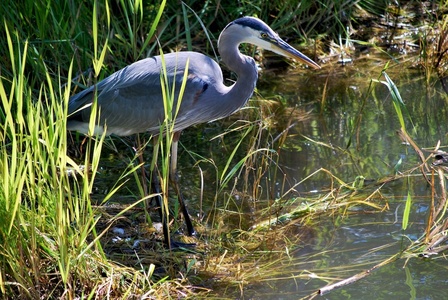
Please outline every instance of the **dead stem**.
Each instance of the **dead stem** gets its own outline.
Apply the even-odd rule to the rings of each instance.
[[[339,288],[346,285],[351,284],[369,275],[374,271],[377,269],[397,260],[397,259],[401,257],[399,252],[391,257],[367,270],[357,274],[351,277],[330,285],[324,287],[320,289],[308,299],[312,299],[318,295],[323,295],[337,288]]]

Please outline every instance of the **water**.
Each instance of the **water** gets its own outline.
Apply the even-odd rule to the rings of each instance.
[[[412,147],[401,140],[396,133],[400,124],[387,87],[377,82],[371,90],[369,86],[371,79],[385,80],[381,76],[381,68],[372,67],[371,62],[354,66],[336,66],[331,70],[325,69],[317,73],[308,72],[265,79],[266,88],[274,94],[280,93],[291,106],[297,105],[313,112],[313,116],[290,130],[290,137],[280,155],[280,164],[290,182],[296,183],[320,168],[324,168],[345,182],[352,182],[359,174],[368,179],[376,180],[419,165],[419,160]],[[304,263],[314,254],[313,263],[301,265],[298,269],[285,267],[285,277],[295,273],[296,278],[272,280],[264,285],[248,286],[243,296],[248,299],[295,299],[308,296],[328,284],[325,280],[302,277],[309,272],[329,277],[328,283],[335,282],[365,271],[404,249],[406,245],[422,236],[426,227],[431,189],[421,176],[409,179],[401,179],[386,185],[381,191],[389,207],[385,212],[365,213],[368,209],[364,207],[341,219],[335,216],[319,224],[318,235],[303,247],[308,250],[293,259]],[[447,260],[437,255],[434,259],[411,258],[410,260],[400,259],[374,271],[367,277],[319,297],[325,299],[446,299],[446,273],[448,266]],[[398,88],[409,112],[412,122],[406,121],[408,131],[420,147],[431,149],[440,141],[446,145],[446,96],[435,79],[428,86],[420,72],[395,65],[387,72]],[[307,191],[318,190],[329,185],[330,181],[327,174],[322,172],[294,188],[298,196]],[[409,229],[402,231],[402,217],[409,188],[413,199]],[[327,96],[325,106],[320,104],[325,84]],[[303,135],[322,144],[307,141]],[[400,160],[400,167],[394,168]]]
[[[412,147],[401,140],[395,132],[401,127],[386,85],[376,83],[370,88],[371,79],[385,80],[381,75],[381,66],[376,67],[369,62],[352,66],[335,66],[332,70],[325,69],[319,72],[301,72],[262,78],[259,87],[264,97],[280,95],[289,106],[312,112],[311,117],[291,128],[286,142],[279,157],[279,164],[290,186],[296,187],[293,196],[306,196],[308,191],[321,190],[331,184],[327,173],[321,172],[299,185],[294,185],[318,169],[324,168],[345,182],[350,183],[360,174],[368,180],[375,181],[419,165],[419,160]],[[328,284],[325,280],[315,279],[312,274],[328,278],[328,283],[336,282],[365,271],[404,249],[409,243],[421,237],[426,227],[430,197],[430,188],[420,176],[408,180],[401,179],[386,185],[380,190],[389,208],[382,213],[362,207],[342,219],[335,216],[319,223],[315,236],[299,247],[291,267],[286,262],[283,273],[278,280],[264,278],[263,283],[248,284],[243,290],[244,299],[295,299],[308,296]],[[408,261],[400,259],[374,271],[369,276],[351,284],[335,290],[319,298],[332,299],[445,299],[447,261],[438,255],[435,259],[412,258]],[[428,88],[421,73],[417,70],[407,69],[402,66],[396,66],[386,71],[398,88],[409,112],[411,121],[405,121],[408,131],[420,147],[432,149],[439,140],[446,145],[446,98],[436,80],[432,79]],[[409,229],[402,231],[402,218],[409,185],[413,199]],[[225,295],[238,298],[242,297],[237,286],[233,291],[227,287]],[[325,105],[320,104],[325,84],[327,84]],[[414,124],[416,131],[411,131]],[[314,141],[306,140],[304,136]]]
[[[328,175],[330,173],[350,185],[357,176],[364,176],[368,185],[421,164],[412,147],[401,140],[396,132],[401,127],[387,86],[371,80],[385,80],[380,74],[385,61],[371,60],[353,65],[326,67],[319,72],[302,71],[273,74],[262,74],[258,85],[259,93],[266,99],[279,99],[289,111],[278,118],[278,133],[288,125],[287,119],[296,124],[288,130],[288,136],[279,153],[274,169],[281,170],[281,176],[274,177],[275,182],[261,181],[259,199],[253,199],[249,196],[234,196],[234,204],[243,213],[234,218],[227,216],[224,230],[248,228],[258,222],[258,209],[268,206],[270,201],[292,188],[287,197],[311,197],[329,187],[335,180]],[[383,212],[364,206],[355,206],[347,212],[342,209],[329,216],[324,214],[321,219],[316,219],[308,237],[296,245],[285,261],[275,263],[275,275],[263,274],[258,278],[241,285],[221,278],[211,279],[216,281],[212,295],[231,298],[258,299],[296,299],[309,296],[324,286],[363,272],[401,251],[413,241],[421,237],[425,231],[431,194],[431,189],[421,175],[392,181],[381,188],[381,198],[375,202],[385,208]],[[323,299],[446,299],[446,275],[448,263],[443,257],[437,255],[432,258],[400,259],[375,270],[367,277],[317,298]],[[182,185],[192,214],[196,216],[201,209],[207,214],[213,211],[214,196],[219,178],[216,170],[222,170],[241,135],[230,135],[209,141],[239,117],[232,117],[228,123],[221,121],[186,130],[183,135],[179,161]],[[446,133],[447,99],[435,78],[428,84],[420,71],[399,65],[393,65],[386,72],[396,84],[412,120],[406,119],[406,128],[416,143],[422,148],[433,149],[439,140],[446,146]],[[409,228],[402,230],[402,218],[408,191],[411,190],[412,202]],[[203,208],[199,208],[201,173],[204,181]],[[216,206],[221,211],[226,204],[221,195]],[[329,172],[321,171],[301,183],[304,178],[323,168]],[[371,192],[380,186],[371,185],[365,189]],[[235,162],[246,154],[236,154]],[[309,117],[301,120],[305,112],[310,113]],[[233,193],[229,183],[228,193]],[[237,183],[238,191],[243,188]]]

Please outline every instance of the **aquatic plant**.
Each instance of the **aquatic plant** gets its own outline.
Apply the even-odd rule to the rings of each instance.
[[[227,297],[238,297],[248,292],[244,289],[260,282],[269,285],[277,280],[316,282],[309,291],[310,297],[345,283],[351,283],[376,269],[396,260],[440,258],[446,250],[446,167],[442,164],[431,164],[432,159],[445,154],[428,152],[413,141],[414,125],[407,118],[403,101],[384,102],[397,108],[399,138],[413,148],[420,162],[412,166],[399,164],[385,177],[378,166],[374,183],[362,173],[361,159],[350,147],[358,147],[367,95],[375,93],[375,81],[365,90],[358,104],[359,114],[348,120],[345,144],[336,146],[300,131],[296,126],[305,120],[318,120],[329,109],[332,99],[327,98],[330,82],[311,100],[320,101],[315,111],[289,106],[281,95],[266,97],[257,93],[246,109],[225,121],[225,131],[217,125],[199,126],[196,132],[188,133],[182,149],[186,164],[200,174],[188,192],[192,200],[213,202],[212,208],[198,215],[198,247],[190,252],[167,252],[161,246],[159,233],[153,228],[143,207],[151,197],[143,170],[146,165],[141,155],[151,138],[142,134],[140,148],[130,139],[111,139],[97,136],[72,138],[79,144],[68,146],[72,139],[65,130],[67,100],[70,95],[140,58],[175,49],[193,49],[199,46],[206,52],[214,53],[206,40],[214,40],[224,25],[241,14],[257,15],[273,25],[276,30],[300,42],[315,43],[314,55],[322,57],[330,40],[341,38],[340,46],[354,37],[347,26],[356,22],[360,13],[372,11],[383,15],[387,2],[359,1],[356,10],[339,1],[254,1],[219,7],[210,1],[190,1],[187,6],[165,1],[155,4],[142,1],[81,2],[77,1],[7,1],[0,6],[2,30],[0,49],[2,59],[0,83],[0,291],[5,298],[13,296],[25,299],[78,298],[198,298],[213,294],[213,290],[228,291]],[[413,241],[405,235],[413,216],[406,210],[402,218],[403,246],[400,252],[390,257],[374,257],[369,261],[340,266],[322,266],[322,257],[332,250],[326,249],[312,255],[300,253],[313,237],[318,245],[326,239],[322,220],[331,219],[337,224],[357,213],[376,213],[388,208],[386,189],[389,183],[416,177],[425,178],[432,190],[427,224],[419,237]],[[321,166],[296,182],[289,178],[278,160],[286,149],[299,149],[300,145],[289,142],[292,135],[300,135],[307,144],[320,151],[322,160],[326,163],[333,157],[346,158],[361,174],[354,178],[343,178],[330,166]],[[435,71],[443,81],[446,76],[446,16],[438,14],[420,35],[421,51],[418,66],[425,68],[429,84]],[[300,191],[300,186],[323,178],[328,182],[328,187],[306,192]],[[392,79],[380,74],[376,77],[399,96],[400,90]],[[199,146],[213,143],[220,144],[220,153],[205,153]],[[166,183],[168,176],[168,153],[164,151],[162,173]],[[119,165],[105,171],[110,156],[121,157]],[[128,236],[114,240],[121,227],[126,227]],[[116,182],[104,184],[104,177],[110,177],[111,169]],[[170,141],[168,136],[159,146],[167,150]],[[385,16],[392,16],[396,12],[390,5]],[[407,205],[411,205],[414,198],[409,189]],[[211,140],[203,138],[202,130],[207,130]],[[332,32],[322,32],[321,26],[329,26]],[[343,92],[358,97],[347,87]],[[384,245],[371,253],[392,246]],[[436,144],[432,151],[444,148]]]

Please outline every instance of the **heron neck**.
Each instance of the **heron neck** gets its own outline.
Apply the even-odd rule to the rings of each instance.
[[[231,71],[235,72],[238,78],[235,84],[231,86],[229,93],[227,95],[229,99],[233,99],[232,103],[234,103],[236,98],[240,100],[238,109],[245,104],[252,95],[258,78],[258,72],[254,61],[251,57],[241,54],[238,48],[239,44],[238,41],[226,40],[225,39],[220,41],[220,45],[235,45],[231,47],[219,47],[219,50],[222,60]]]

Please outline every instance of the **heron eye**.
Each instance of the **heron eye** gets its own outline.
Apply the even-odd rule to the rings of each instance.
[[[263,32],[263,34],[262,32],[260,36],[262,37],[260,38],[267,39],[268,38],[268,34]]]

